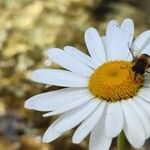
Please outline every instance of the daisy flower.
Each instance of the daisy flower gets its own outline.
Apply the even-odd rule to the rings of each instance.
[[[146,31],[141,34],[133,41],[134,31],[134,24],[132,20],[127,18],[119,25],[114,19],[108,23],[105,36],[100,36],[95,28],[88,28],[85,33],[85,41],[89,54],[88,56],[76,48],[69,46],[64,47],[64,50],[57,48],[50,48],[48,51],[48,55],[49,59],[58,64],[65,69],[40,69],[33,72],[32,80],[39,83],[67,87],[62,89],[37,95],[30,98],[25,102],[25,107],[29,109],[45,112],[44,117],[62,114],[57,120],[52,123],[43,136],[43,142],[49,142],[53,141],[59,137],[65,132],[77,126],[78,126],[72,138],[73,143],[79,143],[90,133],[89,148],[91,150],[109,150],[113,138],[118,136],[123,131],[127,139],[132,146],[139,149],[144,143],[146,139],[150,136],[150,78],[147,76],[138,75],[135,82],[134,77],[134,73],[132,70],[132,56],[129,50],[129,44],[131,49],[139,55],[146,53],[150,55],[150,31]]]

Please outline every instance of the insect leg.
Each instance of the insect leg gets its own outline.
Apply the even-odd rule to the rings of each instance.
[[[136,80],[136,78],[138,74],[135,72],[134,79],[135,82]]]
[[[135,59],[135,57],[131,48],[129,48],[130,53],[131,52],[133,60]]]

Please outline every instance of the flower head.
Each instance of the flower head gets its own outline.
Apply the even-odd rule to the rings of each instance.
[[[50,142],[56,139],[65,132],[79,125],[73,136],[73,143],[80,143],[90,132],[89,150],[108,150],[111,144],[113,138],[117,136],[123,130],[129,142],[136,148],[141,147],[150,135],[150,90],[150,78],[147,76],[138,75],[135,81],[134,78],[135,74],[132,69],[133,64],[132,61],[132,55],[129,49],[130,46],[135,54],[136,49],[139,55],[145,53],[149,55],[150,53],[150,31],[147,31],[141,34],[133,41],[134,29],[134,25],[132,19],[125,19],[120,26],[114,19],[107,24],[106,35],[101,37],[94,28],[87,29],[85,33],[85,42],[90,55],[91,56],[86,55],[76,48],[69,46],[64,47],[64,51],[58,48],[50,48],[48,51],[48,57],[53,61],[63,67],[66,70],[56,69],[40,69],[33,72],[32,80],[44,84],[48,84],[66,87],[62,89],[37,95],[32,97],[25,102],[25,108],[46,112],[43,116],[51,116],[59,114],[62,114],[46,131],[43,137],[43,142]]]

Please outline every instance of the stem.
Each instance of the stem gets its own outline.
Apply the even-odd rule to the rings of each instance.
[[[123,131],[119,134],[117,142],[117,150],[125,150],[126,146],[126,138]]]

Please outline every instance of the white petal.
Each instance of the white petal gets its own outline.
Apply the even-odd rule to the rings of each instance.
[[[142,108],[141,107],[141,106],[136,103],[136,98],[135,96],[134,100],[130,101],[129,102],[137,113],[139,117],[144,128],[146,137],[149,137],[150,131],[149,119]]]
[[[107,56],[108,60],[112,60],[121,59],[126,60],[131,54],[129,52],[129,48],[128,48],[130,43],[131,43],[133,39],[134,29],[134,25],[132,20],[128,18],[126,19],[125,19],[121,25],[121,26],[119,29],[119,24],[114,20],[110,21],[108,24],[106,34],[106,42],[105,46],[107,50]]]
[[[88,101],[94,97],[92,94],[87,94],[83,96],[76,99],[73,100],[75,101],[71,101],[67,103],[64,105],[62,105],[62,106],[55,109],[54,110],[43,115],[45,117],[51,116],[66,112],[66,111],[71,110],[71,109],[76,107]]]
[[[137,94],[138,95],[144,99],[145,100],[149,102],[150,102],[150,88],[148,87],[142,87]]]
[[[88,85],[88,78],[84,77],[81,76],[65,70],[51,69],[39,69],[35,71],[34,71],[31,78],[32,78],[32,80],[39,83],[55,85],[65,87],[87,87]]]
[[[105,112],[104,112],[101,118],[97,124],[92,131],[90,137],[89,146],[89,150],[109,150],[112,140],[112,138],[110,138],[107,136],[106,135],[104,127],[105,121]]]
[[[142,50],[140,54],[146,54],[150,55],[150,44],[149,45],[148,45]],[[150,41],[149,39],[149,44],[150,42]]]
[[[122,101],[121,103],[123,108],[125,120],[124,129],[125,134],[128,140],[132,146],[136,148],[140,148],[144,143],[146,138],[145,132],[140,120],[135,110],[132,108],[130,103],[128,102],[129,100],[125,101]]]
[[[132,49],[140,52],[141,50],[145,49],[145,47],[149,44],[150,40],[150,30],[146,31],[141,34],[137,37],[133,43],[132,48]]]
[[[73,128],[83,121],[99,104],[100,102],[96,100],[92,100],[87,103],[81,106],[77,107],[72,110],[69,111],[62,115],[60,120],[56,126],[55,127],[56,130],[62,132],[68,131],[69,130]]]
[[[131,43],[133,39],[134,33],[134,23],[132,19],[126,18],[121,25],[121,30],[122,30],[127,33],[128,37],[128,42]]]
[[[107,103],[102,101],[100,105],[99,107],[98,105],[98,108],[85,120],[83,122],[78,128],[75,132],[73,136],[73,143],[80,143],[90,132],[95,126],[99,120],[102,114],[106,104]]]
[[[119,25],[115,20],[111,20],[108,24],[107,26],[105,40],[106,44],[105,45],[106,49],[107,59],[110,60],[118,59],[118,57],[119,51],[117,45],[118,47],[118,43],[120,36],[119,37],[120,31]]]
[[[89,91],[88,89],[82,88],[65,88],[67,89],[63,89],[54,91],[41,94],[34,96],[28,99],[25,103],[25,107],[29,109],[32,109],[40,111],[50,111],[54,109],[59,108],[69,103],[76,101],[76,99],[80,99],[84,97],[92,97],[92,95]]]
[[[142,110],[143,109],[144,113],[142,117],[145,115],[146,118],[148,118],[148,122],[149,122],[150,119],[150,109],[149,108],[150,108],[150,103],[148,103],[147,101],[145,101],[141,98],[140,97],[136,96],[135,101],[138,104],[138,106],[140,106]],[[146,138],[148,138],[150,136],[150,123],[148,123],[148,124],[144,123],[145,126],[147,126],[147,125],[149,126],[149,132],[148,131],[146,135],[149,135]],[[146,130],[146,127],[145,127]],[[148,133],[149,133],[149,134]]]
[[[145,79],[144,82],[144,84],[142,84],[146,87],[149,87],[150,89],[150,79]]]
[[[132,56],[130,50],[129,52],[129,47],[131,44],[133,39],[134,33],[134,24],[132,20],[128,18],[126,19],[125,19],[121,25],[120,32],[120,42],[118,41],[119,46],[120,44],[120,48],[118,49],[120,52],[119,51],[120,55],[120,59],[122,59],[126,60],[126,59],[131,57]],[[122,41],[124,42],[121,42]]]
[[[107,44],[106,41],[106,36],[101,36],[102,43],[103,43],[104,48],[105,50],[107,46],[105,45]],[[107,53],[107,51],[104,52]]]
[[[86,30],[85,35],[85,42],[87,47],[90,54],[93,59],[93,60],[96,64],[98,66],[105,62],[106,60],[105,52],[103,44],[100,35],[99,37],[99,33],[93,28],[90,28]]]
[[[48,56],[50,59],[64,68],[82,76],[86,76],[87,77],[92,76],[90,75],[94,72],[93,71],[91,68],[84,64],[79,61],[72,56],[60,49],[56,48],[52,48],[48,50]]]
[[[148,72],[145,76],[145,80],[150,80],[150,74]],[[150,71],[150,69],[147,70]]]
[[[150,102],[149,104],[148,102],[143,100],[141,97],[137,96],[136,97],[136,101],[135,102],[140,106],[141,106],[146,113],[149,117],[150,119],[150,108],[149,110],[150,106]]]
[[[85,64],[93,68],[96,68],[97,67],[91,57],[85,54],[76,48],[75,47],[67,46],[63,48],[65,49],[64,50],[69,54],[72,55],[72,56],[80,61]]]
[[[46,131],[43,136],[42,142],[47,143],[51,142],[58,138],[59,137],[64,133],[62,132],[55,131],[54,127],[58,120],[54,122]]]
[[[106,133],[108,137],[115,137],[120,133],[123,128],[123,114],[122,110],[121,105],[118,101],[117,103],[112,103],[108,104],[108,106],[106,116],[105,127]]]

